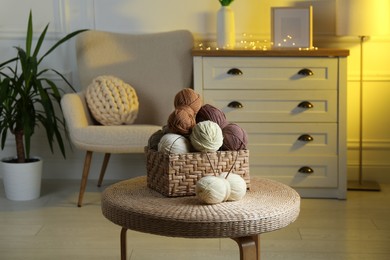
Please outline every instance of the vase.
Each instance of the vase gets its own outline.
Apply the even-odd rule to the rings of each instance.
[[[235,45],[235,22],[234,13],[230,6],[221,6],[217,13],[217,45],[219,48],[228,49],[234,49]]]
[[[20,163],[16,163],[8,162],[9,158],[7,159],[3,159],[0,164],[0,168],[3,175],[3,180],[5,191],[6,198],[10,200],[21,201],[33,200],[40,197],[41,184],[42,168],[42,160],[40,159],[33,162]]]

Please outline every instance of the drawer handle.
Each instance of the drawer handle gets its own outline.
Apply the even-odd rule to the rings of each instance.
[[[301,173],[307,174],[311,174],[315,172],[314,171],[311,167],[305,166],[301,167],[298,171]]]
[[[298,73],[299,75],[306,76],[310,76],[314,75],[313,71],[309,70],[311,69],[303,68],[305,69],[301,69]]]
[[[243,106],[240,102],[236,101],[233,101],[229,103],[228,106],[228,107],[233,108],[243,108]]]
[[[308,101],[302,101],[302,102],[298,104],[298,107],[307,109],[315,107],[314,106],[314,105]]]
[[[231,69],[226,73],[230,75],[236,75],[234,76],[238,75],[242,75],[243,73],[240,69],[236,68],[233,68]]]
[[[307,134],[305,134],[301,135],[298,139],[300,141],[306,142],[310,142],[314,140],[314,139],[311,135]]]

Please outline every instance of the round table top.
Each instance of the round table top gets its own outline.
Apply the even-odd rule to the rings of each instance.
[[[284,227],[295,221],[299,214],[300,208],[300,197],[296,191],[284,184],[270,180],[252,177],[250,181],[251,187],[242,200],[209,205],[203,203],[194,196],[180,197],[166,197],[147,187],[146,177],[142,176],[117,183],[108,187],[102,194],[102,213],[110,221],[125,228],[137,231],[165,236],[195,238],[218,238],[227,237],[231,238],[255,235],[276,230]]]

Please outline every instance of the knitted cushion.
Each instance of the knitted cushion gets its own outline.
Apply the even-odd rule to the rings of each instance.
[[[139,104],[137,95],[135,91],[131,86],[120,79],[113,76],[100,76],[92,80],[94,81],[88,86],[86,93],[86,100],[92,115],[97,121],[103,125],[111,125],[132,124],[137,117]]]

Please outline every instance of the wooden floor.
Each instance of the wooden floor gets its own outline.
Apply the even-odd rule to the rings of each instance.
[[[76,207],[79,181],[46,181],[42,185],[42,195],[40,199],[27,202],[13,202],[5,199],[2,182],[0,189],[0,260],[20,259],[29,260],[91,259],[98,260],[119,259],[119,238],[120,228],[104,218],[100,210],[100,194],[104,187],[98,188],[94,186],[96,182],[90,181],[85,197],[85,205],[81,208]],[[348,192],[348,200],[318,199],[303,199],[300,216],[296,222],[281,230],[261,235],[261,258],[267,260],[276,260],[359,259],[386,260],[390,259],[390,185],[382,185],[382,192]],[[238,249],[234,241],[227,239],[183,239],[162,237],[129,231],[128,236],[129,260],[152,259],[181,259],[189,260],[218,259],[222,260],[239,259]],[[113,183],[106,181],[106,187]]]

